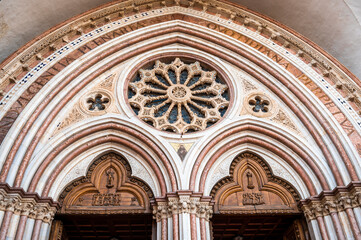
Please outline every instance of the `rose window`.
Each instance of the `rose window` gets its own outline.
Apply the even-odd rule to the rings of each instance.
[[[179,133],[184,133],[202,130],[214,124],[222,118],[226,111],[229,105],[229,90],[227,85],[217,76],[217,72],[208,69],[198,62],[186,63],[176,57],[171,63],[167,63],[157,60],[152,67],[140,69],[137,75],[129,84],[128,96],[130,105],[136,114],[144,121],[157,129]]]

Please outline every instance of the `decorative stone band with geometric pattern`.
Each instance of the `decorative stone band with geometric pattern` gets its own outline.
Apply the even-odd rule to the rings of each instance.
[[[175,132],[181,134],[203,130],[217,122],[223,117],[229,106],[229,89],[225,82],[218,77],[216,71],[207,69],[197,61],[196,62],[186,63],[176,57],[173,61],[168,64],[157,60],[151,68],[145,69],[141,69],[134,79],[130,82],[128,94],[129,102],[135,113],[144,121],[150,125],[160,130]]]

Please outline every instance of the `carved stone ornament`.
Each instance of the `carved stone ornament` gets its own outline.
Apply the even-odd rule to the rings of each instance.
[[[60,206],[49,198],[40,198],[37,194],[31,193],[27,193],[19,188],[12,188],[5,184],[0,184],[0,211],[10,211],[17,215],[27,216],[32,219],[41,220],[44,222],[49,223],[53,220],[55,213]]]
[[[317,218],[329,215],[333,213],[345,211],[346,209],[353,208],[361,207],[361,182],[351,182],[348,186],[344,187],[337,187],[331,191],[325,191],[317,196],[302,200],[299,204],[303,211],[306,217],[309,221]]]
[[[97,89],[83,96],[81,101],[80,102],[80,110],[87,115],[101,115],[106,113],[110,111],[110,106],[113,102],[112,97],[112,93],[107,90],[103,89]]]
[[[244,102],[245,106],[244,107],[246,111],[245,113],[247,113],[257,117],[263,117],[261,118],[269,117],[273,116],[275,113],[275,109],[277,109],[277,107],[275,101],[271,100],[271,98],[263,93],[264,92],[256,91],[251,91],[248,96],[245,97],[245,101]]]
[[[105,213],[109,214],[130,213],[150,213],[150,200],[154,197],[152,192],[148,185],[141,180],[131,176],[131,168],[127,161],[122,157],[114,153],[109,153],[95,160],[89,168],[86,176],[76,180],[69,184],[60,195],[59,202],[63,205],[59,213],[84,214],[98,214]]]
[[[139,118],[150,125],[160,130],[182,133],[192,132],[196,131],[203,130],[217,122],[223,117],[229,105],[229,89],[225,82],[218,77],[216,71],[207,70],[200,62],[194,62],[186,63],[176,57],[172,62],[167,63],[157,60],[152,68],[143,68],[129,84],[128,96],[130,105]]]
[[[153,215],[154,219],[158,222],[163,218],[169,218],[173,216],[171,215],[186,213],[191,214],[195,214],[197,218],[202,218],[208,221],[212,216],[213,212],[213,208],[212,203],[208,199],[204,200],[198,195],[195,196],[190,193],[187,195],[181,194],[169,196],[161,201],[157,201],[156,205],[153,208]]]
[[[220,180],[213,188],[210,195],[214,197],[215,205],[214,209],[216,213],[235,214],[279,213],[300,213],[299,209],[297,205],[299,198],[297,191],[286,181],[273,175],[270,168],[261,158],[254,154],[246,152],[239,155],[233,160],[230,169],[230,175]]]

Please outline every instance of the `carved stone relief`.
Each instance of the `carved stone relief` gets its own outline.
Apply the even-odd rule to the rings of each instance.
[[[115,74],[111,74],[104,79],[95,86],[79,99],[74,105],[68,112],[64,114],[65,116],[58,125],[55,131],[54,130],[54,135],[61,131],[63,129],[73,124],[81,121],[88,118],[114,112],[117,113],[119,112],[115,106],[114,101],[114,82]]]
[[[90,213],[143,213],[150,212],[150,206],[149,201],[154,197],[152,192],[148,185],[144,183],[139,179],[131,177],[131,168],[127,161],[119,155],[113,153],[109,153],[95,160],[88,170],[86,176],[74,181],[68,185],[60,196],[59,201],[62,204],[61,213],[73,213],[71,214]]]
[[[302,134],[301,133],[299,130],[287,114],[281,109],[279,109],[278,113],[272,118],[270,120],[281,124],[294,131],[298,133],[298,134]]]
[[[30,194],[23,191],[18,188],[12,189],[6,184],[0,184],[0,211],[10,211],[17,215],[26,216],[32,219],[41,220],[46,223],[50,223],[53,219],[55,213],[59,207],[58,203],[53,202],[51,198],[40,198],[37,194],[31,193]]]
[[[302,209],[307,220],[312,220],[318,217],[328,216],[332,213],[345,211],[346,209],[359,208],[361,207],[361,184],[358,182],[354,182],[345,187],[337,187],[331,191],[325,191],[318,195],[319,196],[309,198],[304,200],[301,200],[299,204]]]
[[[295,189],[286,181],[273,175],[268,165],[259,157],[251,153],[242,153],[234,159],[229,170],[230,175],[220,180],[212,189],[211,194],[214,198],[215,202],[215,212],[231,214],[234,213],[240,214],[257,213],[298,213],[297,201],[299,201],[299,196]]]
[[[173,216],[171,215],[186,213],[191,214],[195,214],[196,217],[205,219],[207,222],[212,216],[213,212],[213,208],[212,203],[208,199],[204,201],[200,196],[195,196],[190,193],[185,195],[183,194],[176,194],[168,197],[164,200],[156,203],[153,209],[153,215],[154,219],[158,222],[163,218],[169,218]]]

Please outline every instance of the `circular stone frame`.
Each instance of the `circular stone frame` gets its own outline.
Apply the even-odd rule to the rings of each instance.
[[[270,117],[278,112],[274,110],[277,109],[277,105],[268,95],[263,92],[257,91],[253,91],[248,94],[245,98],[244,102],[245,108],[249,114],[261,118]],[[257,104],[257,100],[261,102],[262,106],[264,103],[264,108],[268,110],[265,112],[260,109],[258,111],[254,111],[255,106],[250,104],[251,103],[255,104],[256,102]]]
[[[140,119],[152,127],[162,131],[181,134],[197,132],[208,129],[225,118],[230,111],[233,105],[234,93],[234,88],[229,78],[222,69],[209,60],[192,54],[184,53],[167,53],[165,54],[159,54],[146,59],[137,64],[129,73],[124,86],[124,93],[125,99],[133,113]],[[135,80],[138,74],[143,70],[143,77],[152,77],[149,72],[150,68],[154,68],[155,62],[159,61],[164,64],[169,65],[176,60],[181,62],[175,64],[181,64],[183,63],[189,67],[198,63],[206,72],[214,73],[215,75],[213,81],[216,82],[216,76],[219,83],[212,85],[216,88],[212,91],[218,90],[220,92],[224,90],[228,92],[228,97],[223,99],[226,100],[221,103],[222,107],[215,106],[219,108],[208,111],[204,111],[206,116],[203,122],[197,126],[182,124],[184,125],[179,124],[179,119],[184,117],[178,110],[178,112],[181,117],[177,119],[176,123],[180,125],[175,126],[173,121],[168,123],[160,119],[160,125],[155,119],[148,115],[139,116],[139,112],[144,105],[142,106],[138,103],[144,99],[138,99],[137,103],[132,100],[133,96],[128,95],[133,86],[133,92],[137,86],[139,88],[145,87],[143,82],[137,83]],[[164,89],[169,98],[174,104],[178,104],[178,108],[186,101],[193,97],[191,90],[178,82],[173,84],[166,89]],[[154,111],[147,107],[147,114],[154,114]],[[222,85],[226,88],[221,90]],[[220,109],[225,107],[225,110]],[[144,97],[137,94],[142,98]]]
[[[97,115],[95,116],[106,114],[110,108],[114,101],[111,92],[108,91],[104,89],[100,89],[98,90],[89,92],[82,96],[80,102],[80,108],[83,113],[90,115]],[[90,104],[92,104],[88,102],[93,99],[95,100],[98,96],[99,97],[104,100],[107,100],[101,105],[105,105],[103,111],[98,108],[94,108],[94,110],[90,110],[89,107]]]

